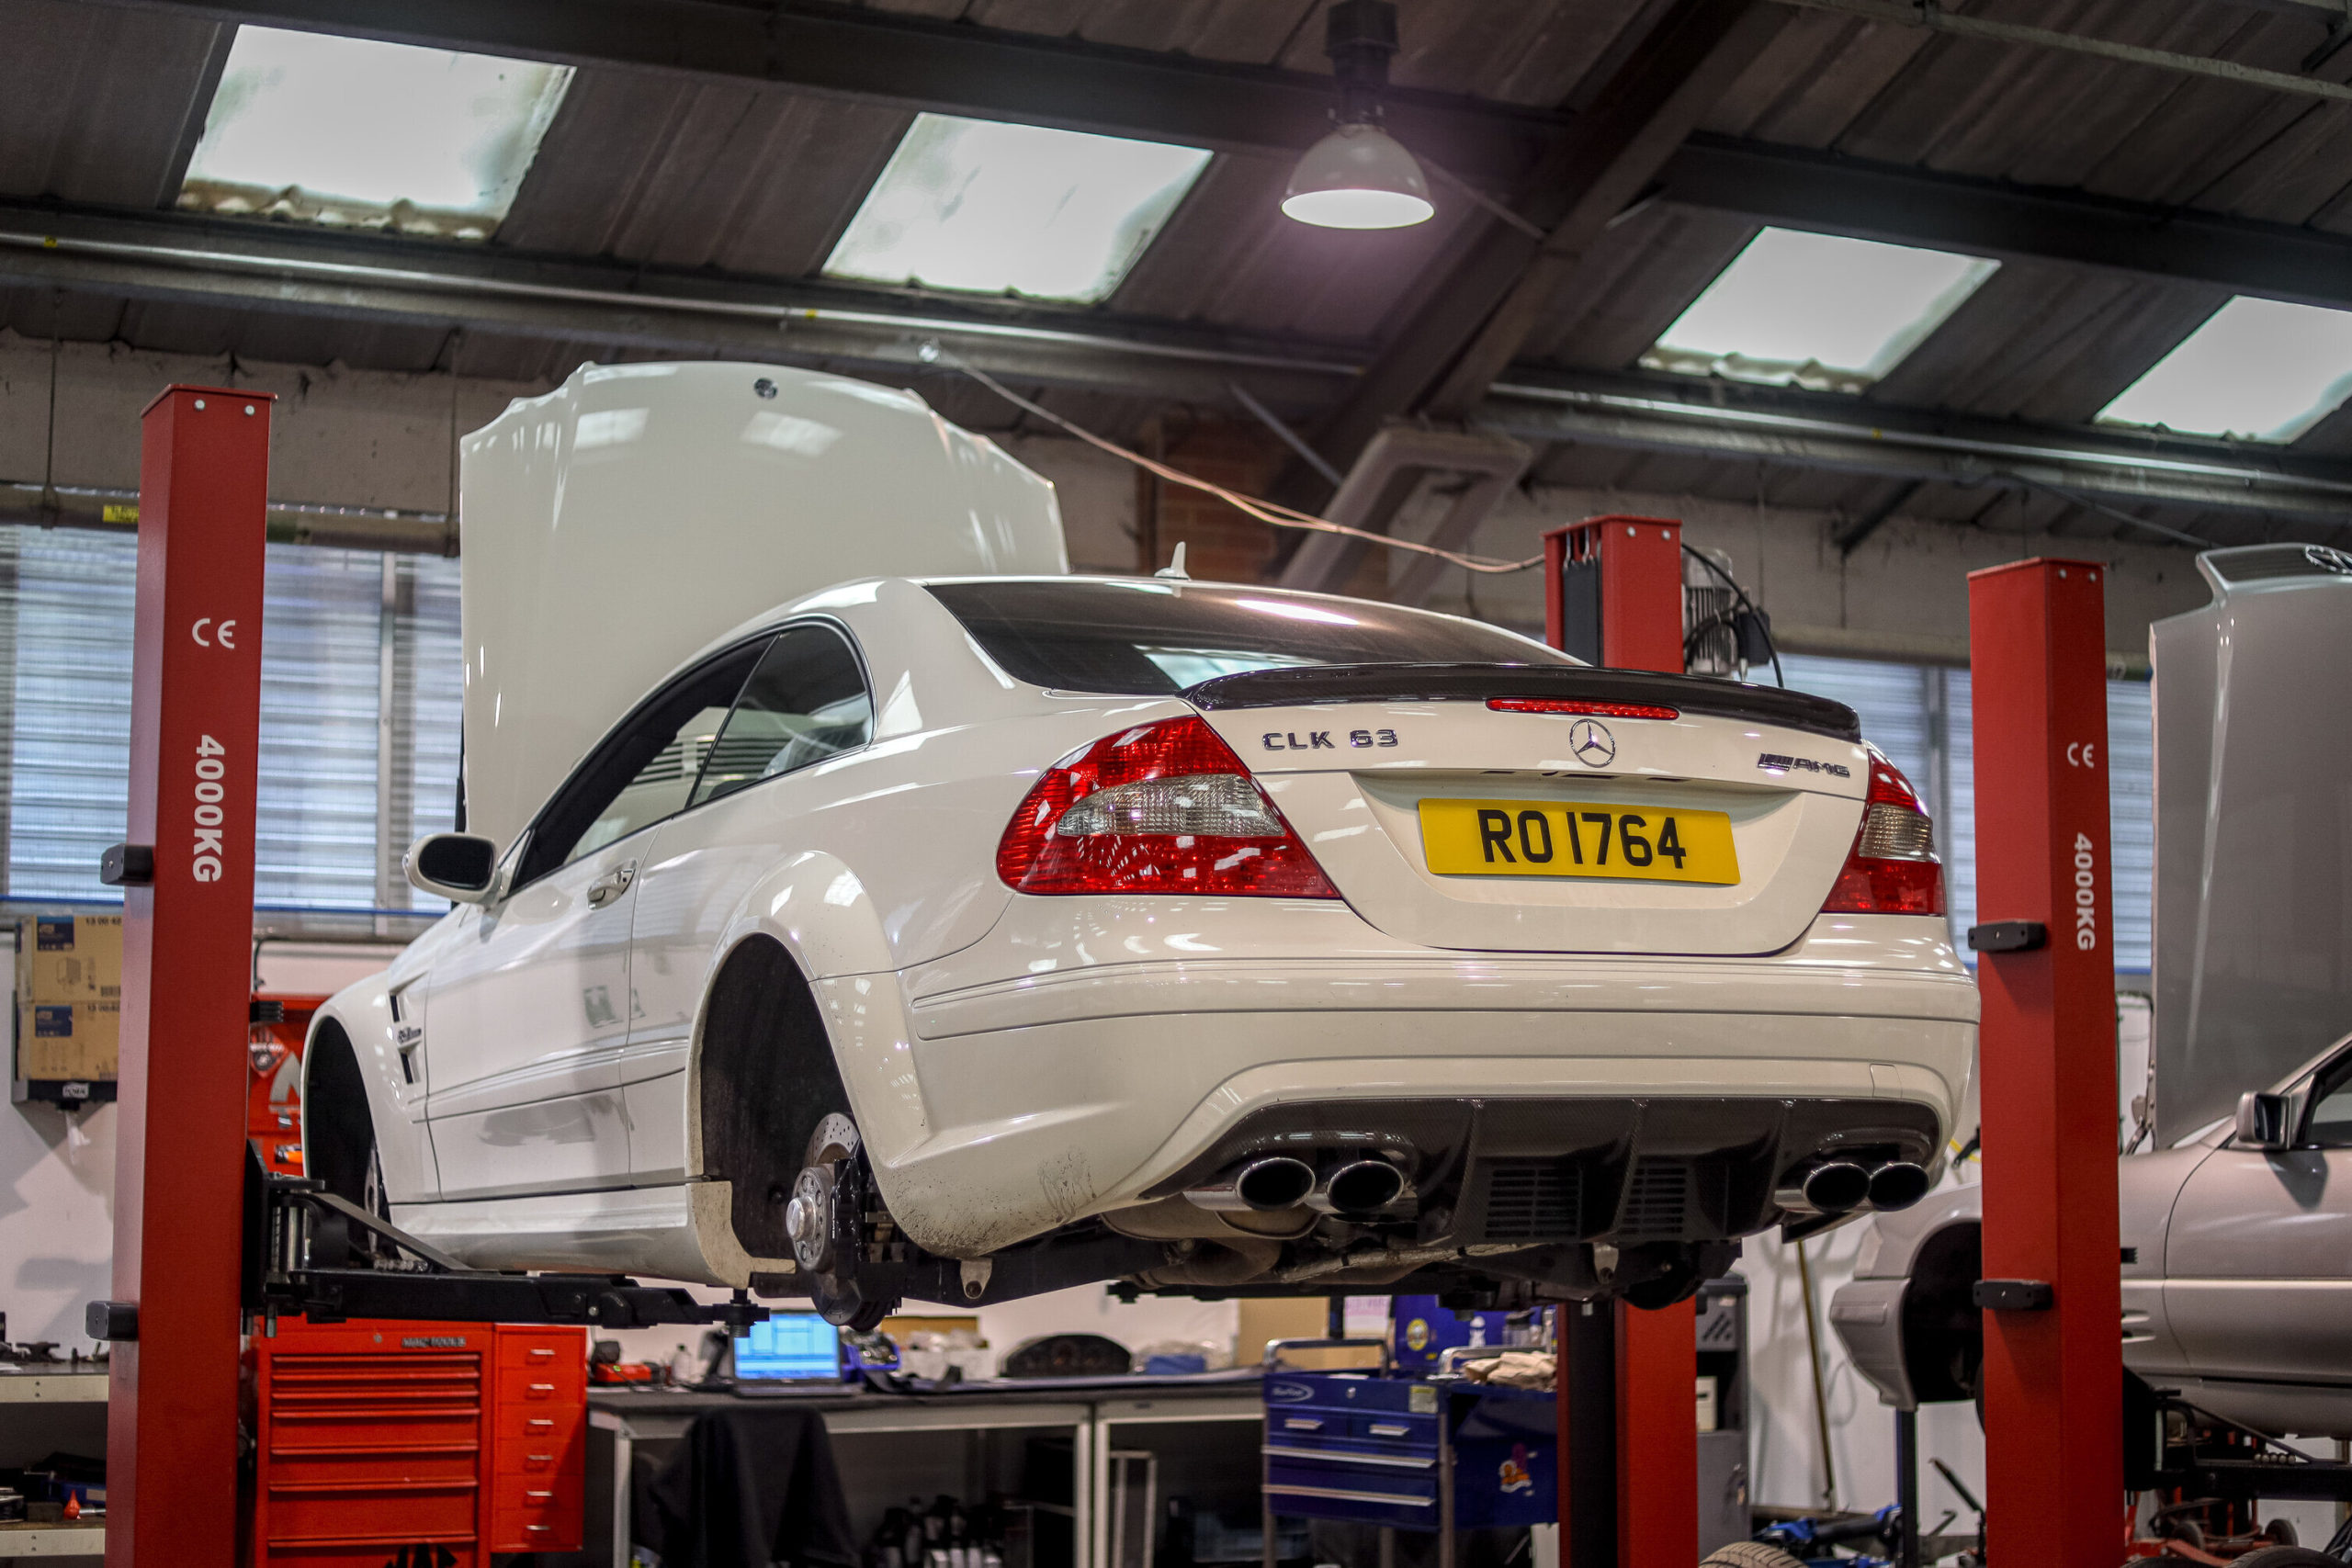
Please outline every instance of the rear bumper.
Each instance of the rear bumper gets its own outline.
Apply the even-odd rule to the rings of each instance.
[[[1769,960],[1488,957],[1399,947],[1313,958],[1255,952],[1241,939],[1204,956],[1076,966],[931,991],[908,1003],[890,1084],[856,1081],[872,1051],[844,1053],[853,1098],[919,1095],[921,1136],[869,1142],[885,1197],[905,1228],[932,1250],[969,1257],[1104,1211],[1150,1201],[1258,1137],[1305,1125],[1410,1138],[1418,1127],[1461,1125],[1475,1104],[1511,1157],[1589,1156],[1625,1169],[1645,1152],[1688,1158],[1738,1147],[1763,1160],[1788,1140],[1896,1129],[1910,1157],[1932,1160],[1964,1094],[1974,1052],[1976,994],[1945,944],[1919,937],[1920,921],[1866,918],[1828,922],[1792,953]],[[837,1021],[855,1005],[869,1041],[885,986],[835,998]],[[1079,945],[1129,953],[1113,919],[1096,919]],[[1163,902],[1152,911],[1153,944],[1187,937]]]

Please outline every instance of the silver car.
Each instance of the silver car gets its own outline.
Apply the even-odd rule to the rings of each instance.
[[[2352,1038],[2346,1038],[2266,1092],[2245,1093],[2234,1116],[2164,1150],[2123,1158],[2119,1164],[2124,1364],[2211,1412],[2267,1432],[2352,1438]],[[1911,1210],[1874,1219],[1852,1281],[1833,1296],[1829,1317],[1860,1371],[1894,1407],[1976,1396],[1984,1331],[1970,1292],[1980,1272],[1982,1188],[1973,1186],[1938,1192]]]

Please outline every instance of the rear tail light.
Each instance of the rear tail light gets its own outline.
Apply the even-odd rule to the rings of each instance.
[[[1306,849],[1229,747],[1201,718],[1185,716],[1126,729],[1075,751],[1046,771],[1024,798],[1001,840],[996,862],[1001,880],[1017,891],[1033,894],[1139,892],[1331,898],[1339,897]]]
[[[1932,824],[1907,779],[1876,749],[1871,747],[1869,794],[1856,840],[1823,910],[1827,913],[1873,913],[1941,915],[1946,912],[1940,866],[1934,852]]]

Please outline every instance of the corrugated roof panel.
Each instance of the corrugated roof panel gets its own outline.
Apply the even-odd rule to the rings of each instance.
[[[1080,6],[1084,14],[1074,26],[1076,35],[1094,43],[1134,48],[1178,51],[1198,59],[1257,64],[1272,63],[1296,38],[1312,33],[1319,48],[1323,0],[1098,0]],[[1001,6],[1044,11],[1068,8],[1034,0],[983,0],[979,11],[992,19]],[[1018,26],[991,19],[989,25]]]
[[[2087,422],[2223,302],[2228,291],[2198,285],[2166,283],[2045,264],[2011,261],[2001,268],[1935,333],[1871,389],[1871,400],[2056,423]]]
[[[522,248],[616,256],[650,264],[787,276],[815,273],[911,118],[900,110],[729,84],[693,85],[636,73],[585,70],[580,73],[497,240]]]
[[[1702,123],[1711,130],[1818,149],[1829,147],[1852,121],[1859,104],[1865,104],[1898,75],[1931,36],[1922,29],[1888,26],[1826,13],[1799,13],[1789,17],[1781,30],[1713,107]]]
[[[1759,227],[1745,218],[1660,204],[1639,213],[1610,231],[1587,253],[1527,345],[1522,356],[1538,361],[1608,369],[1629,367],[1745,246]]]
[[[176,176],[203,124],[215,54],[225,50],[231,28],[138,9],[64,4],[52,0],[0,0],[0,194],[140,208],[168,205],[176,193]]]
[[[1332,341],[1368,341],[1389,326],[1400,300],[1463,223],[1481,215],[1455,192],[1437,190],[1438,216],[1424,224],[1390,231],[1338,231],[1301,224],[1282,216],[1278,204],[1291,171],[1278,160],[1227,154],[1215,160],[1157,241],[1145,253],[1108,303],[1119,312]]]

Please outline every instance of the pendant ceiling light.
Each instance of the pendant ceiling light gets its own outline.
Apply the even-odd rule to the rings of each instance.
[[[1398,48],[1396,12],[1392,0],[1339,0],[1327,14],[1327,48],[1340,93],[1336,129],[1308,150],[1297,164],[1282,206],[1286,216],[1324,228],[1395,229],[1425,221],[1433,214],[1427,179],[1412,155],[1382,128],[1382,96],[1387,83],[1388,62]]]

